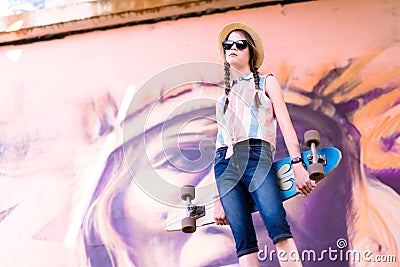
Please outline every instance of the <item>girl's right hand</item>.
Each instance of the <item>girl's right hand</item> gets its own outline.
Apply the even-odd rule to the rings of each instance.
[[[229,224],[227,219],[223,208],[220,199],[215,199],[214,202],[214,219],[217,225],[227,225]]]

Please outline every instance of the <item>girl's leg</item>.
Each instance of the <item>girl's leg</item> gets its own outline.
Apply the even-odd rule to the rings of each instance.
[[[258,254],[256,253],[252,253],[243,256],[239,258],[239,265],[242,267],[259,267],[260,265],[258,259]]]
[[[242,173],[238,167],[236,155],[235,153],[230,159],[225,159],[226,150],[217,150],[216,157],[214,164],[214,169],[218,190],[221,197],[221,201],[227,219],[236,243],[236,252],[238,257],[240,258],[253,253],[257,253],[258,249],[256,235],[253,224],[250,207],[247,202],[248,191],[242,182],[240,182],[241,173]]]
[[[272,157],[268,159],[268,153],[265,153],[265,148],[255,147],[250,147],[250,158],[253,155],[259,156],[259,161],[257,165],[253,165],[253,161],[249,161],[248,168],[250,171],[245,173],[243,179],[258,209],[262,219],[270,237],[276,246],[278,251],[283,249],[285,252],[280,260],[281,266],[302,266],[297,256],[299,255],[290,230],[290,227],[286,219],[286,213],[281,199],[280,190],[275,172],[273,169],[269,169],[265,166],[271,166],[272,162]],[[295,261],[291,260],[295,255]]]
[[[286,239],[278,241],[275,245],[276,245],[277,251],[281,251],[281,250],[285,251],[285,255],[284,260],[280,261],[280,266],[285,267],[283,266],[294,267],[302,267],[302,264],[301,259],[299,255],[298,250],[293,238],[288,238],[290,239]]]
[[[258,248],[256,235],[252,219],[250,207],[247,204],[246,194],[244,185],[242,183],[238,183],[233,189],[221,197],[221,201],[233,235],[235,240],[236,248],[236,252],[239,259],[247,255],[256,253],[256,259],[257,257]]]

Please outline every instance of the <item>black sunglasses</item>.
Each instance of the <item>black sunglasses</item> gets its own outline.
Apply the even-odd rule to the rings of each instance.
[[[231,40],[226,40],[222,42],[222,46],[224,50],[230,50],[235,43],[237,49],[239,50],[243,50],[247,48],[248,46],[248,42],[245,40],[239,40],[235,41]]]

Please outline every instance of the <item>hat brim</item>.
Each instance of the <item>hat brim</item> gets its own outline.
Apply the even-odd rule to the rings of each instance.
[[[232,31],[237,30],[243,30],[247,32],[252,38],[255,44],[254,51],[257,55],[257,60],[255,63],[255,67],[258,68],[262,65],[264,58],[264,50],[262,40],[258,33],[251,27],[249,25],[239,22],[233,22],[223,27],[220,32],[218,36],[218,48],[219,54],[222,60],[225,61],[225,54],[223,49],[222,48],[222,43],[228,36]]]

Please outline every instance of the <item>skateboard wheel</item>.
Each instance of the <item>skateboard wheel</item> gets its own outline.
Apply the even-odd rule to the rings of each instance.
[[[320,135],[318,131],[316,130],[309,130],[304,133],[304,141],[307,147],[311,147],[311,144],[314,143],[315,143],[316,148],[320,143]]]
[[[324,168],[322,164],[318,163],[313,163],[308,166],[308,168],[309,178],[313,180],[318,181],[324,178]]]
[[[186,185],[181,188],[181,199],[185,201],[187,200],[187,198],[188,196],[190,200],[193,200],[195,197],[195,187],[191,185]]]
[[[195,219],[191,217],[185,217],[182,221],[182,231],[185,233],[192,233],[196,231],[196,219]]]

